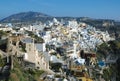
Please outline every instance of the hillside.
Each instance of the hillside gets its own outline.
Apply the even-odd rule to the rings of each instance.
[[[23,12],[15,14],[12,15],[1,20],[0,22],[22,22],[35,21],[39,21],[37,20],[41,21],[42,20],[43,21],[47,19],[50,19],[52,16],[47,15],[39,12],[35,12],[29,11],[31,12]]]
[[[31,24],[37,22],[35,21],[40,21],[44,23],[49,20],[51,20],[49,21],[53,20],[53,17],[54,17],[59,21],[63,20],[64,21],[73,20],[77,20],[77,22],[85,22],[85,23],[93,26],[97,28],[98,29],[103,30],[101,31],[106,31],[106,29],[109,33],[114,34],[116,33],[116,36],[119,37],[120,31],[119,33],[120,29],[120,22],[118,21],[113,20],[109,19],[97,19],[86,17],[57,17],[48,15],[43,13],[38,12],[34,12],[30,11],[28,12],[23,12],[15,14],[12,15],[1,20],[0,19],[0,23],[16,23],[27,24],[25,23]]]

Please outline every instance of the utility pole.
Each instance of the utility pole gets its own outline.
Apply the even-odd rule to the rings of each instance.
[[[13,69],[13,55],[11,54],[10,58],[11,56],[11,69]]]
[[[7,42],[7,63],[9,63],[9,54],[10,42],[8,37]]]

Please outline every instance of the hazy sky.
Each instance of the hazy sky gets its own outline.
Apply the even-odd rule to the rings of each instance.
[[[20,12],[32,11],[45,13],[52,16],[70,16],[81,17],[85,16],[83,17],[101,18],[106,18],[120,20],[120,0],[0,0],[0,18],[3,18],[8,16],[12,14],[14,14]]]

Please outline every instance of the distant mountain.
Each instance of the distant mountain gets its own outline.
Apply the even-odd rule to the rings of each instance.
[[[34,12],[30,11],[29,12],[25,12],[14,14],[1,20],[0,22],[28,22],[32,21],[30,22],[34,21],[32,22],[37,21],[44,21],[44,20],[52,18],[52,16],[47,15],[43,13],[38,12]]]
[[[0,20],[1,24],[2,22],[5,23],[11,23],[15,22],[13,23],[18,22],[29,22],[29,23],[38,21],[45,22],[49,20],[52,20],[53,18],[53,16],[47,15],[43,13],[38,12],[34,12],[30,11],[28,12],[23,12],[11,15],[11,16],[5,18]],[[86,20],[90,19],[86,17],[55,17],[60,21],[62,19],[66,21],[67,20],[71,20],[76,19],[78,21],[82,20],[80,19]]]
[[[34,12],[31,11],[27,12],[23,12],[15,14],[12,15],[1,20],[0,19],[1,24],[2,22],[5,23],[15,23],[22,22],[27,23],[25,22],[32,23],[33,23],[37,21],[45,22],[49,20],[52,20],[54,16],[50,16],[43,13],[38,12]],[[57,18],[60,22],[61,20],[61,19],[65,21],[70,20],[74,20],[74,19],[78,21],[79,22],[84,22],[93,26],[100,27],[102,26],[104,22],[110,23],[114,23],[114,20],[106,19],[94,19],[87,17],[54,17]]]

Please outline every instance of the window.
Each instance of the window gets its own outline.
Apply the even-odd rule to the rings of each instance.
[[[79,81],[82,81],[82,79],[79,79]]]

